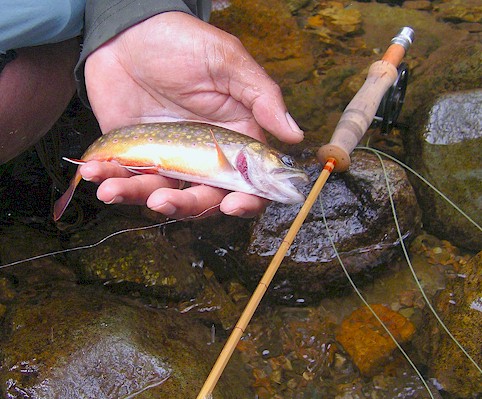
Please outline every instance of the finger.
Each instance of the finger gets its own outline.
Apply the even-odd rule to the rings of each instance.
[[[261,197],[239,192],[231,192],[223,200],[220,207],[221,212],[231,216],[236,216],[244,218],[251,218],[256,216],[265,210],[270,201]]]
[[[213,208],[220,204],[227,192],[226,190],[203,185],[196,185],[183,190],[179,190],[164,188],[157,190],[147,199],[147,206],[152,210],[177,219],[192,216],[200,215],[205,216],[219,212],[219,209],[214,209],[208,213],[204,213],[207,209]]]
[[[84,180],[99,183],[109,178],[118,177],[129,177],[133,175],[133,173],[128,171],[126,168],[122,167],[117,164],[110,162],[90,161],[80,167],[80,172]]]
[[[97,195],[98,199],[108,204],[121,203],[135,205],[145,205],[150,195],[155,191],[162,187],[179,188],[179,181],[174,179],[167,178],[163,176],[152,174],[145,175],[137,175],[126,178],[110,178],[105,180],[99,187],[97,191]]]
[[[240,48],[235,52],[236,56],[232,63],[226,62],[225,67],[230,69],[225,71],[229,76],[229,91],[231,95],[252,111],[255,118],[259,125],[283,141],[290,143],[295,143],[300,142],[303,138],[303,132],[288,112],[282,96],[281,89],[267,74],[246,51],[243,46],[239,43]]]

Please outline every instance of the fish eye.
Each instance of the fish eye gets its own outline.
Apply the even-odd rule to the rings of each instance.
[[[282,163],[287,166],[292,168],[295,167],[295,163],[293,158],[292,157],[287,155],[283,155],[281,158]]]

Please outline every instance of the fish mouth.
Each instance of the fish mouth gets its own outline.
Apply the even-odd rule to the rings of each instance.
[[[305,196],[301,190],[309,181],[308,175],[303,171],[298,170],[294,171],[279,170],[273,173],[273,180],[271,184],[267,184],[267,190],[269,193],[272,200],[287,204],[294,204],[302,202],[305,200]]]

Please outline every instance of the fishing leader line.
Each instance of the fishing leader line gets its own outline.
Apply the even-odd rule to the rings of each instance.
[[[165,226],[171,224],[188,220],[196,219],[201,217],[210,211],[219,207],[220,203],[213,206],[196,215],[189,216],[179,219],[174,219],[163,222],[145,226],[123,229],[110,234],[98,241],[94,243],[81,246],[54,251],[47,253],[8,263],[0,266],[0,270],[20,264],[41,259],[48,257],[81,250],[90,249],[98,246],[110,239],[116,236],[126,233],[146,230]]]
[[[395,225],[404,256],[410,271],[417,287],[421,293],[430,311],[434,316],[438,323],[466,357],[482,375],[482,369],[450,331],[435,310],[421,284],[418,278],[405,246],[402,233],[399,224],[390,184],[384,163],[381,156],[382,155],[394,161],[402,167],[412,173],[436,192],[455,209],[472,223],[479,229],[481,229],[479,225],[474,221],[443,193],[434,186],[426,179],[407,165],[395,158],[379,150],[369,147],[358,146],[354,149],[372,151],[378,158],[382,168],[389,197],[390,203]],[[320,196],[319,201],[321,208],[322,217],[331,245],[343,271],[354,291],[362,302],[369,310],[392,340],[415,372],[432,399],[435,399],[427,383],[416,366],[385,324],[380,318],[367,301],[352,279],[338,252],[328,225],[325,215],[323,204]]]
[[[482,228],[444,194],[419,174],[407,165],[393,157],[381,151],[368,147],[358,147],[356,148],[368,150],[374,153],[378,158],[382,167],[389,196],[394,221],[399,239],[407,264],[415,282],[430,310],[439,324],[467,358],[476,368],[482,375],[482,369],[455,337],[453,335],[437,313],[433,307],[417,276],[405,245],[403,239],[396,212],[396,210],[391,191],[387,173],[381,155],[383,155],[395,161],[401,166],[413,173],[437,193],[480,230],[482,230]],[[374,313],[372,309],[370,310]]]
[[[404,349],[403,349],[387,326],[373,309],[364,297],[360,290],[357,287],[347,270],[334,243],[325,215],[323,204],[320,195],[319,201],[322,217],[327,233],[330,242],[339,263],[345,275],[353,289],[359,298],[372,314],[392,340],[415,372],[429,394],[431,399],[435,399],[430,388],[418,369]]]
[[[424,177],[417,172],[412,168],[396,158],[384,152],[371,147],[363,146],[358,146],[354,149],[361,150],[367,150],[379,155],[379,154],[384,156],[395,162],[405,169],[409,171],[432,189],[456,210],[478,229],[482,232],[482,227],[476,222],[442,192],[438,189]]]

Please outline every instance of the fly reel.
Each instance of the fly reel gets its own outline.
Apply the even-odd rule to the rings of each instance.
[[[397,125],[397,120],[403,106],[408,80],[409,72],[407,64],[403,62],[397,67],[398,75],[396,80],[392,86],[388,89],[381,102],[374,118],[372,125],[374,127],[380,127],[381,133],[385,135],[389,134],[393,127]]]

